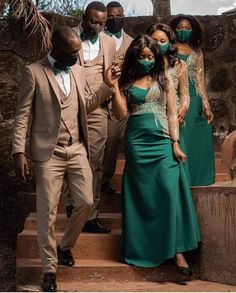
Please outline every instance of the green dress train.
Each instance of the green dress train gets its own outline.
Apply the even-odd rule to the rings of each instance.
[[[213,143],[212,126],[207,121],[203,113],[203,109],[211,109],[207,97],[204,82],[204,72],[203,57],[201,51],[197,52],[194,52],[188,55],[182,55],[178,54],[179,58],[187,63],[189,74],[189,83],[190,105],[185,120],[185,128],[184,132],[188,163],[191,185],[194,186],[205,186],[213,184],[215,180],[215,167]]]
[[[125,146],[126,160],[122,184],[123,204],[122,247],[124,259],[126,263],[142,267],[151,267],[158,266],[166,260],[174,257],[176,253],[191,250],[197,248],[200,236],[197,220],[188,182],[182,163],[174,159],[170,135],[176,137],[176,133],[179,132],[178,124],[177,111],[174,119],[167,119],[166,113],[170,111],[168,103],[173,102],[173,108],[176,101],[170,97],[165,96],[161,91],[157,83],[148,90],[139,88],[134,86],[130,89],[130,100],[129,104],[130,112],[125,137]]]

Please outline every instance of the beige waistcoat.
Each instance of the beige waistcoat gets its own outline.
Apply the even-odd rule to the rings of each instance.
[[[80,139],[80,135],[78,119],[79,106],[78,99],[78,95],[74,79],[71,73],[70,77],[71,83],[71,90],[69,96],[66,96],[59,86],[59,91],[61,99],[61,118],[60,129],[58,138],[58,142],[64,144],[68,144],[69,140],[72,144]]]

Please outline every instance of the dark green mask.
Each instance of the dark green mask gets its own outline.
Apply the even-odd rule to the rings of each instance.
[[[175,31],[178,41],[185,43],[187,43],[191,40],[192,36],[192,30],[177,30]]]
[[[159,44],[160,49],[162,54],[165,55],[168,50],[170,46],[170,43],[169,42],[165,44]]]
[[[155,63],[155,61],[154,61],[138,60],[138,64],[137,62],[138,67],[137,69],[139,73],[143,75],[147,75],[150,74],[150,73],[154,67]]]

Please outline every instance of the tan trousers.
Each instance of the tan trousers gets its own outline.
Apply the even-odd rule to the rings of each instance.
[[[104,157],[105,147],[107,139],[108,127],[108,113],[107,109],[99,107],[88,115],[88,130],[90,149],[90,165],[92,170],[93,178],[93,204],[91,213],[89,219],[90,220],[97,218],[99,213],[98,207],[100,200],[100,191],[102,176],[102,168]],[[62,192],[64,200],[67,206],[72,205],[74,206],[73,198],[71,196],[66,184],[64,184]]]
[[[106,140],[107,140],[108,116],[107,109],[101,108],[100,107],[88,115],[88,129],[90,148],[90,165],[92,170],[93,176],[93,195],[94,203],[92,209],[89,220],[91,220],[97,217],[99,212],[98,207],[100,200],[100,191],[102,175],[102,167],[104,156]]]
[[[90,214],[93,202],[92,183],[92,172],[87,157],[86,149],[82,143],[77,142],[70,146],[66,147],[62,147],[56,146],[54,153],[50,160],[43,162],[34,162],[36,179],[36,188],[38,223],[38,240],[40,255],[42,260],[44,273],[49,272],[56,272],[57,266],[57,248],[54,225],[56,220],[57,212],[63,181],[65,179],[74,204],[74,209],[71,217],[66,227],[60,246],[62,250],[73,248],[82,229]]]
[[[115,172],[118,155],[120,148],[120,146],[124,137],[124,135],[127,123],[127,118],[120,120],[116,119],[114,115],[112,115],[112,119],[108,119],[108,135],[106,143],[105,152],[102,170],[102,178],[101,183],[110,183],[113,176],[114,176]]]

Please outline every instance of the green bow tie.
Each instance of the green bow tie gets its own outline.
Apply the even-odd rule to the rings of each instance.
[[[98,34],[97,34],[91,39],[89,38],[86,32],[82,32],[80,35],[80,38],[82,42],[86,40],[89,40],[92,44],[96,43],[96,42],[98,39]]]
[[[121,39],[122,34],[122,30],[119,31],[115,33],[113,33],[107,30],[106,33],[107,35],[111,36],[115,35],[114,36],[119,39],[120,37]]]
[[[68,66],[63,65],[60,63],[56,61],[55,63],[54,61],[53,71],[55,75],[57,75],[61,72],[63,71],[67,74],[69,74],[70,70],[70,67]]]

